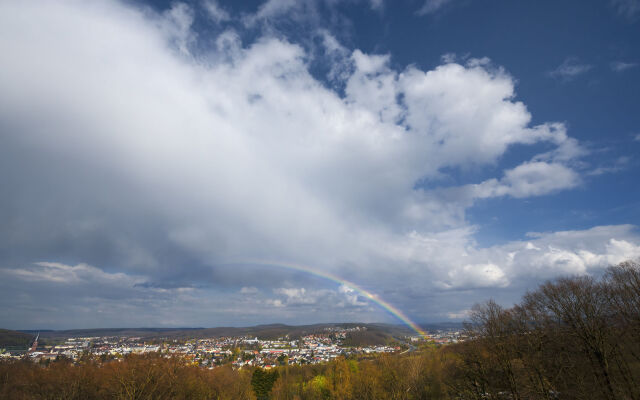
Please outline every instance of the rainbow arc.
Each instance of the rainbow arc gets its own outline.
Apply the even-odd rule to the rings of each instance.
[[[245,263],[233,263],[224,265],[243,265],[250,266],[271,267],[288,269],[307,273],[336,283],[351,289],[360,295],[378,305],[413,330],[421,337],[428,338],[428,334],[423,330],[405,314],[399,309],[392,305],[375,294],[367,290],[352,282],[348,281],[328,272],[318,270],[307,266],[288,263],[260,262],[247,262]]]

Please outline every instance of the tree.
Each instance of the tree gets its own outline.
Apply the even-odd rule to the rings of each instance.
[[[261,368],[256,368],[253,373],[251,380],[251,385],[256,396],[257,400],[267,400],[276,380],[277,380],[278,376],[278,370],[266,371]]]

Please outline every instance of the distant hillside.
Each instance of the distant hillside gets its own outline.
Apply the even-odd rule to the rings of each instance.
[[[83,337],[118,336],[125,337],[161,337],[159,336],[173,337],[188,336],[197,337],[194,332],[199,332],[204,328],[98,328],[96,329],[83,329],[61,330],[46,330],[40,331],[40,338],[58,339],[62,338]],[[37,331],[26,330],[21,332],[36,334]]]
[[[359,347],[384,345],[388,343],[394,339],[387,333],[377,330],[365,330],[363,331],[359,331],[349,332],[346,336],[346,340],[342,343],[346,346]]]
[[[459,330],[463,329],[463,322],[440,322],[438,323],[427,323],[420,325],[423,329],[428,331],[445,330]]]
[[[18,347],[22,346],[26,347],[29,346],[34,338],[34,335],[26,333],[4,329],[0,329],[0,348],[9,347]]]
[[[366,327],[368,332],[377,332],[379,337],[405,336],[415,334],[405,326],[388,324],[342,323],[319,324],[296,326],[281,324],[260,325],[249,327],[186,328],[118,328],[65,330],[57,331],[41,331],[41,338],[56,339],[71,337],[82,337],[115,336],[153,338],[163,337],[170,338],[198,338],[232,336],[249,336],[267,340],[287,336],[291,339],[296,339],[307,334],[328,333],[328,329],[339,327],[347,328]],[[29,333],[32,331],[23,331]]]

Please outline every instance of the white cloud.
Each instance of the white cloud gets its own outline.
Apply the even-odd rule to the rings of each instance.
[[[517,143],[528,144],[544,141],[561,144],[567,138],[563,124],[545,124],[529,127],[531,116],[523,103],[514,100],[514,83],[512,78],[500,69],[495,69],[483,62],[471,58],[466,66],[455,64],[442,65],[431,71],[425,72],[410,68],[400,76],[399,83],[407,108],[405,118],[409,127],[422,134],[422,146],[436,151],[426,157],[430,165],[435,167],[492,163],[510,146]]]
[[[502,287],[507,286],[509,282],[504,272],[499,266],[491,263],[484,264],[470,264],[454,269],[449,272],[446,280],[438,283],[446,288],[457,288],[461,287],[468,288],[491,287]]]
[[[452,0],[426,0],[422,7],[415,13],[418,15],[426,15],[435,13],[440,10],[448,4],[454,1]]]
[[[571,163],[586,153],[561,123],[534,124],[525,104],[515,98],[515,79],[485,59],[471,59],[462,64],[450,61],[431,70],[392,68],[389,55],[372,55],[346,49],[332,36],[324,36],[326,50],[342,68],[332,77],[345,85],[345,95],[326,87],[309,72],[308,51],[283,39],[267,34],[246,45],[230,30],[217,37],[212,52],[194,55],[193,10],[179,2],[160,16],[114,2],[32,2],[0,2],[0,48],[4,57],[0,77],[0,160],[12,168],[0,169],[2,192],[6,193],[1,246],[26,255],[91,258],[90,265],[116,265],[125,276],[81,266],[7,269],[15,281],[33,280],[42,271],[41,284],[67,280],[83,284],[88,276],[143,285],[124,293],[122,298],[159,293],[162,286],[144,282],[196,282],[202,285],[233,285],[233,301],[226,302],[226,295],[203,289],[173,305],[167,298],[158,299],[172,315],[198,316],[176,313],[200,302],[240,319],[239,312],[259,313],[267,303],[284,311],[296,305],[330,304],[323,313],[305,317],[335,316],[336,309],[365,308],[359,296],[344,289],[326,290],[245,273],[224,265],[248,259],[270,259],[307,264],[347,278],[395,303],[423,312],[408,293],[430,292],[439,281],[446,289],[504,287],[529,274],[540,278],[570,271],[586,271],[637,253],[638,237],[630,227],[546,235],[485,249],[478,246],[464,213],[477,197],[535,197],[578,186],[581,178]],[[446,169],[494,169],[511,146],[544,144],[548,151],[474,185],[462,186],[443,195],[437,184],[448,177]],[[294,6],[291,1],[269,0],[258,11],[268,16]],[[266,292],[281,298],[264,299]],[[466,306],[452,305],[452,313]]]
[[[279,308],[286,307],[280,299],[269,299],[268,301],[267,299],[267,304],[268,304],[274,307]]]
[[[465,310],[461,310],[447,313],[447,317],[450,319],[467,319],[469,318],[471,314],[471,310],[469,309],[463,309]]]
[[[510,262],[512,266],[522,266],[522,269],[518,268],[513,271],[525,276],[530,275],[547,278],[559,275],[574,274],[585,274],[598,271],[610,265],[614,265],[623,261],[640,257],[640,246],[637,241],[634,226],[608,226],[598,227],[583,231],[567,231],[563,232],[531,234],[533,247],[526,247],[522,250],[522,242],[516,242],[501,247],[504,249],[509,249],[515,252],[515,256]]]
[[[354,72],[347,81],[346,92],[348,101],[352,102],[359,107],[363,108],[372,113],[379,118],[381,122],[396,123],[402,112],[401,106],[397,103],[396,98],[398,90],[397,85],[397,75],[388,68],[389,56],[377,55],[365,55],[359,49],[352,53],[351,59],[354,65]]]
[[[284,295],[288,300],[296,302],[305,303],[309,302],[311,303],[315,303],[315,298],[310,293],[307,297],[307,292],[305,288],[278,288],[274,289],[274,293]]]
[[[23,280],[34,281],[40,281],[66,285],[91,284],[98,282],[102,284],[110,284],[122,286],[132,286],[143,281],[139,278],[135,278],[122,273],[108,273],[98,268],[85,264],[80,264],[72,266],[54,262],[38,262],[33,265],[23,268],[5,269],[4,272]]]
[[[337,291],[324,289],[288,288],[275,288],[273,292],[284,297],[280,299],[270,299],[266,301],[270,304],[279,303],[278,307],[324,307],[327,309],[343,308],[347,305],[359,307],[366,306],[368,303],[358,301],[357,295],[351,291],[345,291],[341,289]]]
[[[350,60],[350,51],[345,47],[328,31],[324,29],[319,30],[319,34],[322,39],[322,44],[324,48],[325,55],[327,62],[331,67],[327,77],[332,83],[340,85],[348,79],[353,72],[353,64]]]
[[[174,2],[172,7],[163,14],[163,18],[159,20],[159,22],[163,30],[169,35],[170,39],[174,41],[176,46],[180,52],[186,55],[190,53],[189,48],[190,44],[195,40],[195,35],[191,29],[191,26],[194,20],[194,13],[192,9],[184,3]]]
[[[304,8],[308,9],[312,5],[314,0],[267,0],[261,4],[257,11],[253,14],[245,16],[245,24],[250,26],[258,22],[278,17],[284,14],[295,12],[299,12],[299,10]]]
[[[557,162],[530,161],[504,171],[501,178],[490,178],[480,183],[429,190],[424,192],[426,196],[432,203],[413,208],[410,215],[414,218],[428,218],[433,221],[435,214],[439,220],[443,222],[443,226],[454,226],[464,221],[465,210],[473,205],[476,199],[484,199],[508,196],[514,198],[519,199],[546,195],[573,188],[581,184],[582,180],[579,174],[569,167]]]
[[[597,176],[606,174],[619,172],[624,170],[628,168],[631,162],[631,158],[626,156],[622,156],[617,158],[614,162],[609,165],[603,165],[596,168],[592,170],[587,172],[587,175],[593,176]]]
[[[444,64],[456,63],[458,59],[458,55],[455,53],[446,53],[441,56],[441,59]]]
[[[231,19],[230,13],[223,8],[219,4],[216,0],[204,0],[202,5],[207,12],[209,16],[214,22],[219,23],[227,21]]]
[[[411,238],[411,243],[403,243],[397,245],[406,248],[411,248],[411,252],[395,253],[395,259],[414,264],[426,263],[430,265],[429,272],[429,279],[437,283],[439,287],[446,290],[491,287],[519,286],[524,282],[529,283],[564,275],[597,273],[610,265],[614,265],[623,261],[640,257],[640,244],[635,227],[627,225],[619,226],[603,226],[581,231],[566,231],[550,233],[531,233],[526,241],[517,241],[485,248],[477,248],[471,236],[471,232],[451,232],[448,236],[443,233],[436,236],[414,234]]]
[[[635,17],[640,11],[640,0],[610,0],[612,5],[615,7],[619,14],[631,19]]]
[[[380,11],[384,9],[384,0],[370,0],[370,6],[373,10]]]
[[[361,299],[357,292],[352,288],[346,285],[341,285],[338,290],[345,300],[346,304],[353,306],[366,306],[367,302]]]
[[[572,80],[578,76],[586,73],[594,67],[592,65],[580,63],[578,59],[574,57],[568,57],[556,68],[548,73],[549,77],[557,78],[568,81]]]
[[[550,151],[536,155],[532,160],[533,161],[557,162],[569,164],[580,158],[588,155],[589,151],[579,144],[577,140],[573,138],[567,137],[566,132],[563,125],[557,123],[554,128],[556,132],[555,137],[552,141],[558,146]]]
[[[545,195],[559,190],[571,188],[577,186],[580,182],[579,175],[574,171],[560,164],[555,163],[535,162],[529,162],[520,165],[513,169],[505,171],[504,177],[499,180],[493,179],[483,182],[477,185],[472,185],[473,197],[482,198],[495,197],[508,195],[517,198]]]
[[[638,63],[629,62],[615,61],[610,64],[611,69],[615,72],[624,72],[624,71],[638,67]]]
[[[540,249],[530,242],[527,242],[525,246],[525,249],[528,250],[537,250],[539,251]]]

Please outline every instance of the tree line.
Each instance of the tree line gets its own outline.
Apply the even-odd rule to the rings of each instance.
[[[284,364],[268,372],[258,368],[234,370],[229,365],[210,370],[187,364],[180,358],[166,358],[157,354],[128,356],[119,361],[104,362],[87,356],[74,364],[67,360],[54,361],[45,366],[28,361],[0,362],[0,398],[7,399],[297,399],[345,399],[583,399],[640,400],[640,264],[633,262],[626,262],[608,269],[602,277],[569,277],[547,282],[524,296],[521,302],[510,308],[505,308],[490,300],[474,307],[465,328],[470,339],[462,343],[441,347],[426,345],[416,351],[400,355],[382,355],[373,359],[361,360],[340,358],[325,364],[298,366]]]
[[[558,279],[541,285],[537,290],[527,293],[519,304],[507,310],[492,301],[474,306],[468,328],[471,340],[448,350],[456,354],[460,360],[451,378],[453,392],[463,398],[556,399],[640,399],[640,265],[635,262],[625,262],[607,270],[601,279],[585,276]]]

